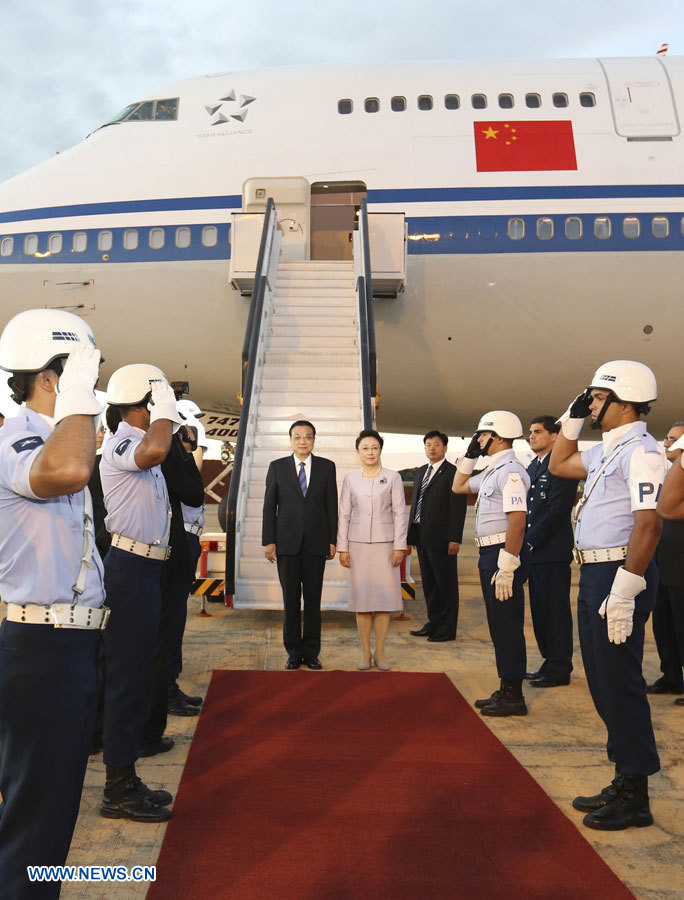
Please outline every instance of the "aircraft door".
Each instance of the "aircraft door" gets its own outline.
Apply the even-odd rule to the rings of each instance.
[[[273,198],[278,216],[278,228],[282,232],[281,259],[291,261],[309,259],[310,225],[309,217],[310,203],[310,189],[308,180],[303,177],[283,177],[250,178],[243,184],[243,212],[248,213],[264,213],[269,196]]]
[[[346,182],[318,182],[311,185],[311,259],[351,260],[353,256],[353,232],[358,228],[358,214],[362,198],[366,197],[367,193],[366,185],[362,182]]]
[[[599,60],[607,81],[616,133],[630,140],[659,140],[670,139],[681,132],[668,73],[660,59],[654,58],[612,58]]]

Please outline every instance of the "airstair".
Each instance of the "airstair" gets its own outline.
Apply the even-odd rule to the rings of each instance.
[[[375,354],[367,220],[364,203],[358,232],[354,232],[354,259],[350,261],[282,260],[276,209],[270,200],[264,223],[243,355],[243,404],[227,511],[226,552],[226,596],[233,595],[234,608],[282,608],[282,595],[275,566],[265,559],[261,539],[263,497],[269,462],[291,452],[288,429],[296,419],[311,420],[317,429],[314,453],[332,459],[337,465],[338,492],[345,475],[359,464],[353,441],[361,429],[375,425]],[[321,607],[342,610],[348,605],[348,574],[336,558],[327,563]]]

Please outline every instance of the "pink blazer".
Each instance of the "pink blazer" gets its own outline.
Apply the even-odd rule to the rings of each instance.
[[[343,483],[339,504],[337,546],[338,551],[347,552],[349,542],[393,542],[393,549],[406,549],[406,533],[407,529],[404,491],[401,477],[398,472],[383,467],[377,478],[363,478],[360,469],[347,474]]]

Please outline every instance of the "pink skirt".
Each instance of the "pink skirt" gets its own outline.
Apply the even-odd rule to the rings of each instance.
[[[401,585],[400,566],[392,567],[393,542],[384,542],[370,543],[349,541],[350,567],[350,591],[349,610],[357,612],[388,612],[401,611],[403,607]]]

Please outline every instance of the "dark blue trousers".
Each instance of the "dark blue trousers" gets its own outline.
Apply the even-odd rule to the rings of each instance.
[[[429,627],[433,636],[452,638],[456,638],[459,607],[458,556],[449,556],[446,550],[430,550],[417,545],[417,552],[421,573],[423,593],[426,603]]]
[[[111,610],[109,622],[103,634],[104,670],[103,758],[107,766],[126,767],[134,764],[138,757],[139,733],[148,709],[152,666],[159,626],[161,595],[161,561],[147,559],[113,547],[106,554],[104,563],[107,604]]]
[[[193,581],[185,582],[177,583],[174,600],[174,608],[171,626],[171,636],[169,658],[169,668],[168,681],[176,681],[182,670],[182,647],[187,615],[187,601]],[[199,536],[186,532],[189,553],[193,561],[195,568],[201,554],[201,549]]]
[[[505,601],[496,600],[495,587],[490,582],[498,567],[497,563],[498,555],[501,545],[481,548],[478,566],[491,639],[494,647],[497,669],[499,677],[508,681],[523,680],[526,670],[526,649],[524,633],[524,574],[519,568],[515,573],[513,587],[513,596]]]
[[[528,580],[531,612],[534,631],[539,650],[544,660],[540,670],[549,679],[563,681],[569,678],[572,670],[573,638],[573,626],[570,599],[571,572],[569,563],[557,562],[533,563],[529,566]]]
[[[67,857],[78,814],[93,726],[96,698],[96,659],[101,632],[81,629],[56,629],[49,625],[23,624],[4,620],[0,628],[0,789],[3,799],[0,809],[0,900],[45,900],[59,897],[61,883],[29,883],[26,871],[27,865],[63,865]]]
[[[624,644],[613,644],[608,639],[606,621],[598,613],[599,608],[609,593],[620,562],[584,564],[581,569],[578,603],[578,626],[583,663],[591,695],[597,711],[608,731],[607,754],[620,773],[627,775],[651,775],[659,770],[660,764],[655,742],[642,667],[645,625],[654,606],[657,586],[657,570],[654,562],[650,563],[645,575],[648,587],[637,596],[632,633]]]

